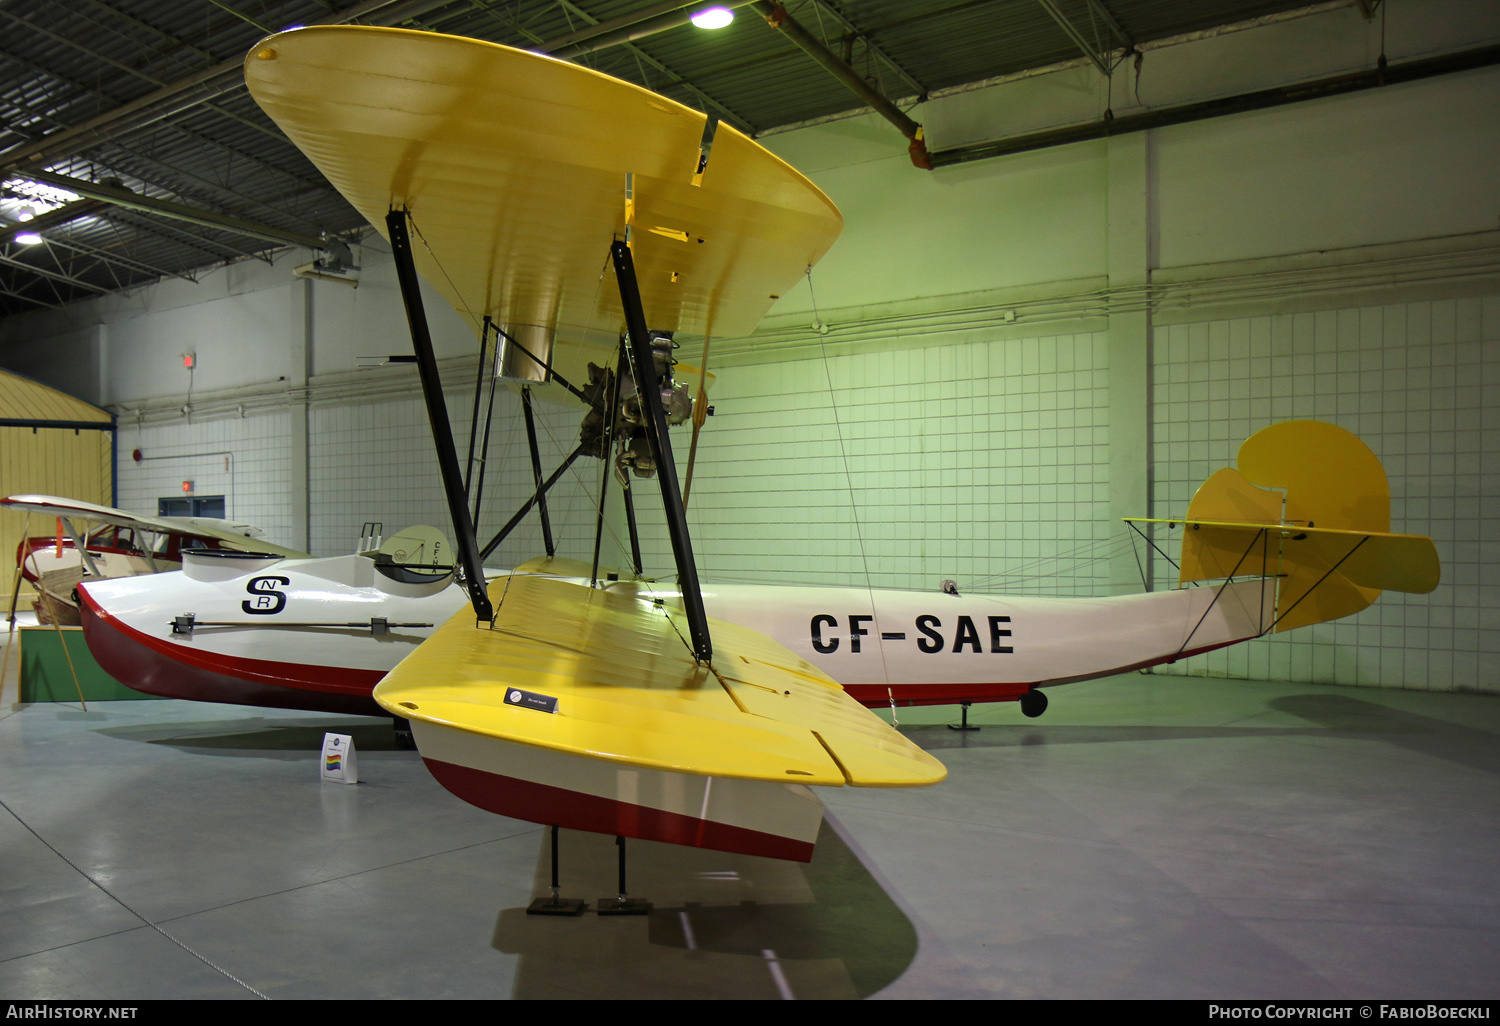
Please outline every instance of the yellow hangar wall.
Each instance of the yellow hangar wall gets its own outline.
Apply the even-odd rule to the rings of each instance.
[[[764,140],[823,187],[845,212],[846,236],[749,340],[715,340],[708,362],[716,375],[688,513],[704,578],[930,588],[951,577],[965,590],[1080,595],[1142,587],[1120,515],[1169,515],[1260,426],[1297,416],[1330,420],[1360,435],[1384,461],[1393,489],[1392,529],[1433,535],[1444,563],[1443,584],[1430,596],[1387,595],[1361,615],[1183,662],[1169,671],[1381,686],[1500,691],[1500,518],[1492,513],[1500,479],[1500,142],[1500,71],[1484,70],[923,172],[910,167],[901,138],[875,116],[858,114]],[[357,370],[362,358],[410,351],[385,243],[371,237],[358,254],[360,288],[291,278],[302,252],[218,272],[0,325],[0,364],[34,339],[55,339],[59,368],[77,339],[102,346],[100,400],[120,417],[120,504],[147,512],[176,478],[219,476],[233,517],[261,524],[272,540],[326,555],[350,550],[362,521],[446,523],[423,410],[409,366]],[[1027,131],[1207,94],[1207,80],[1229,68],[1235,92],[1299,77],[1277,64],[1296,57],[1311,78],[1365,62],[1370,54],[1329,48],[1326,18],[1359,18],[1351,6],[1292,23],[1148,51],[1139,79],[1105,83],[1088,66],[938,97],[915,109],[935,150]],[[533,487],[517,398],[502,390],[485,481],[480,540],[495,532]],[[581,460],[552,494],[551,516],[563,555],[591,555],[599,464]],[[474,342],[462,321],[428,295],[461,455],[468,437]],[[1494,25],[1442,40],[1389,16],[1392,60],[1495,40]],[[555,466],[576,444],[579,414],[570,402],[541,403],[542,461]],[[495,553],[494,565],[513,564],[542,551],[534,515]],[[605,563],[621,563],[624,523],[612,505]],[[669,565],[664,537],[645,526],[647,568]],[[1171,587],[1171,566],[1147,558],[1151,587]],[[646,523],[657,504],[655,481],[636,484]],[[196,350],[201,370],[190,394],[179,356]],[[682,359],[699,363],[702,339],[683,339]]]
[[[107,505],[112,501],[113,463],[113,420],[109,413],[21,375],[0,371],[0,495],[37,493],[59,495]],[[24,535],[51,535],[56,527],[51,518],[30,517],[29,525],[25,514],[5,509],[0,514],[0,562],[6,567],[4,605],[8,615],[13,585],[14,555]],[[17,608],[28,608],[34,594],[23,582]]]

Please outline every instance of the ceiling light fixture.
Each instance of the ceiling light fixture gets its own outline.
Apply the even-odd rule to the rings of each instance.
[[[39,244],[43,241],[41,236],[37,233],[33,232],[23,232],[14,235],[14,241],[23,245],[34,245]]]
[[[707,30],[718,29],[728,26],[734,19],[734,12],[729,8],[722,6],[710,6],[694,12],[690,15],[691,22],[698,28]]]

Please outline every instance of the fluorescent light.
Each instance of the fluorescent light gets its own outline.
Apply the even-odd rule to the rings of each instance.
[[[696,11],[689,16],[691,21],[697,28],[709,30],[727,27],[734,19],[734,13],[731,9],[721,6],[712,6]]]
[[[6,189],[24,201],[41,208],[40,212],[46,212],[61,205],[79,200],[80,196],[70,191],[21,178],[11,178],[4,181]]]
[[[14,241],[24,245],[34,245],[39,244],[43,241],[41,236],[37,233],[33,232],[24,232],[14,235]]]

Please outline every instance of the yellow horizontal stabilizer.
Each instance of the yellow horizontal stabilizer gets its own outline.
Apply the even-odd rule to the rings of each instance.
[[[714,670],[695,663],[684,640],[688,629],[679,614],[643,599],[547,577],[516,576],[494,582],[489,590],[496,612],[493,629],[476,625],[471,611],[463,610],[392,671],[374,691],[378,703],[397,716],[427,720],[493,738],[627,764],[685,773],[806,784],[915,787],[935,783],[947,775],[943,766],[846,695],[834,681],[762,634],[713,620]]]
[[[1309,420],[1273,424],[1242,444],[1235,469],[1219,469],[1197,490],[1185,518],[1136,521],[1184,525],[1179,579],[1184,583],[1260,574],[1278,578],[1276,632],[1339,618],[1367,608],[1384,589],[1426,594],[1440,583],[1440,562],[1430,537],[1390,533],[1388,482],[1377,458],[1358,438],[1334,425]]]
[[[1183,580],[1205,580],[1278,573],[1275,553],[1279,544],[1283,558],[1299,558],[1298,545],[1303,542],[1328,568],[1339,563],[1338,572],[1357,584],[1367,588],[1423,594],[1432,592],[1440,582],[1440,562],[1431,537],[1245,522],[1125,518],[1128,522],[1168,524],[1203,533],[1196,554],[1195,577]],[[1272,541],[1270,558],[1262,560],[1259,538],[1264,532]]]

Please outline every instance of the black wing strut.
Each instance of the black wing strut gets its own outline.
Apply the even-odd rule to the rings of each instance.
[[[427,407],[445,493],[454,527],[464,585],[469,594],[477,619],[493,621],[493,609],[487,593],[482,561],[465,493],[465,482],[460,468],[413,258],[410,239],[406,226],[408,211],[392,209],[386,218],[400,288],[406,309],[424,397]]]

